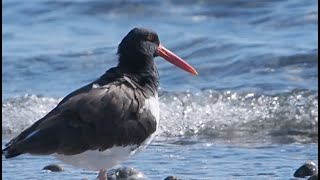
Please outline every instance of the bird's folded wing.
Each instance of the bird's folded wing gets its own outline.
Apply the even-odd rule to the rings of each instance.
[[[148,116],[139,113],[139,109],[143,106],[143,95],[141,91],[134,89],[130,83],[122,82],[112,83],[102,86],[92,83],[72,93],[59,103],[57,107],[50,112],[7,144],[5,150],[8,157],[14,156],[25,153],[38,154],[45,154],[58,153],[70,155],[80,153],[86,150],[104,150],[115,145],[119,145],[140,144],[150,133],[144,127],[145,122],[148,121]]]

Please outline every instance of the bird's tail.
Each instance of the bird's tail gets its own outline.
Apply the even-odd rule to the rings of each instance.
[[[2,154],[4,154],[6,159],[12,158],[20,155],[24,153],[22,152],[21,152],[16,148],[14,146],[10,145],[11,146],[8,146],[2,150]]]

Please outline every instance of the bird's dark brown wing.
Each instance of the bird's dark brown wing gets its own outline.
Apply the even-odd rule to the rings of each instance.
[[[59,103],[58,106],[41,119],[28,128],[7,144],[4,150],[7,158],[13,157],[24,153],[39,154],[44,154],[59,153],[68,155],[77,154],[89,149],[92,150],[104,150],[115,145],[119,145],[140,144],[152,133],[156,130],[156,122],[150,111],[145,111],[141,112],[145,99],[147,95],[137,87],[127,78],[122,78],[106,84],[101,79],[82,88],[72,93]]]

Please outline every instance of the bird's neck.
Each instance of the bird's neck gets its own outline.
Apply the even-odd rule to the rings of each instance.
[[[141,89],[146,93],[149,95],[154,95],[158,94],[159,82],[158,73],[156,69],[151,72],[153,73],[147,72],[143,72],[138,74],[134,73],[126,73],[126,75],[130,77],[131,80],[138,84]]]
[[[144,90],[149,92],[153,94],[157,93],[157,92],[159,85],[159,76],[158,71],[155,64],[153,55],[149,57],[147,56],[135,56],[126,57],[122,55],[123,56],[119,56],[119,63],[117,67],[118,70],[122,73],[128,76],[134,81],[140,85]]]
[[[124,54],[124,53],[119,55],[119,60],[118,67],[122,68],[120,69],[125,69],[128,71],[135,73],[150,71],[151,71],[155,68],[154,57],[150,55],[148,56],[143,54],[139,52],[135,52],[137,53],[128,54]]]

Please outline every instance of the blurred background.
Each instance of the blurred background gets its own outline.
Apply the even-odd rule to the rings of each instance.
[[[137,159],[149,160],[148,163],[167,164],[177,174],[187,179],[209,179],[215,177],[222,179],[278,178],[282,179],[289,176],[294,167],[293,162],[303,162],[307,159],[317,159],[318,137],[318,1],[314,0],[135,0],[128,1],[77,0],[2,0],[2,88],[2,135],[9,138],[18,133],[51,110],[62,98],[74,90],[94,80],[110,68],[117,65],[117,47],[123,37],[134,27],[145,27],[153,29],[158,33],[161,43],[188,62],[199,72],[199,76],[192,76],[160,58],[156,60],[160,75],[161,126],[158,137],[144,155],[138,156]],[[128,161],[154,178],[160,178],[168,169],[153,164],[151,169],[142,165],[144,162]],[[3,175],[17,179],[27,176],[8,169]],[[263,157],[259,161],[272,161],[274,166],[265,166],[255,161],[256,157]],[[153,154],[160,147],[164,160]],[[268,151],[256,151],[256,147],[269,147]],[[195,170],[188,175],[181,166]],[[43,159],[31,159],[34,164],[42,163]],[[27,157],[28,161],[23,161],[22,166],[28,165],[31,157]],[[264,169],[268,173],[262,174],[256,169]],[[10,161],[5,161],[5,166],[10,169]],[[35,172],[30,169],[30,177],[34,178]],[[228,161],[228,166],[216,165]],[[223,171],[222,166],[235,172]],[[281,159],[283,151],[288,158]],[[186,154],[194,154],[184,156],[185,145],[187,147]],[[82,173],[70,168],[71,172]],[[252,169],[243,171],[240,167]],[[50,156],[48,161],[55,161]],[[216,157],[209,160],[205,157]],[[9,139],[3,138],[3,143]],[[239,150],[234,146],[244,148]],[[177,151],[183,154],[177,155]],[[199,177],[199,171],[203,177]]]

